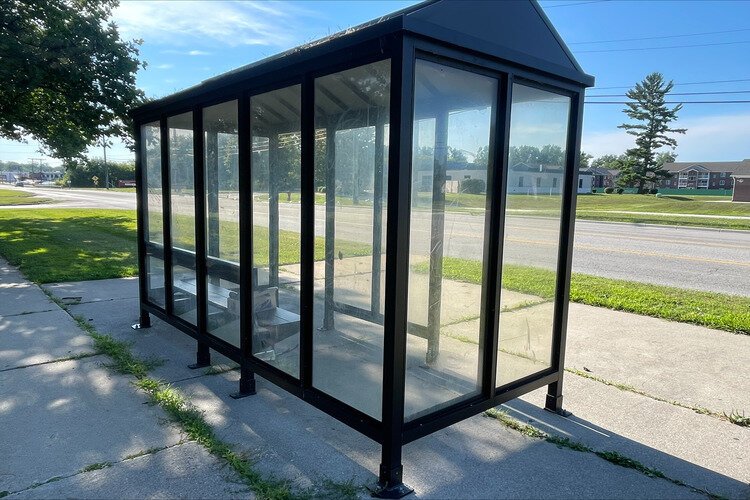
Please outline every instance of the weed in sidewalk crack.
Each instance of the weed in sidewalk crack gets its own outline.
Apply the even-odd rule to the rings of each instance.
[[[744,412],[741,415],[737,410],[733,410],[730,414],[717,412],[701,406],[694,406],[657,396],[629,385],[613,381],[608,380],[574,368],[565,368],[566,372],[616,388],[622,391],[629,392],[678,407],[691,410],[698,414],[705,415],[724,420],[736,425],[746,427],[750,426],[750,417],[745,417]]]
[[[110,462],[101,462],[97,463],[94,463],[86,466],[81,469],[80,472],[83,473],[99,470],[111,467],[113,464]]]
[[[251,463],[234,451],[225,443],[216,437],[211,427],[206,421],[202,412],[193,406],[175,388],[156,380],[144,377],[134,384],[148,394],[152,402],[160,406],[174,422],[178,424],[190,439],[204,446],[209,452],[225,461],[260,498],[283,499],[293,497],[289,486],[286,482],[266,479],[253,469]]]
[[[694,487],[678,479],[671,478],[661,471],[645,465],[638,461],[616,451],[599,451],[581,442],[573,441],[566,437],[562,437],[549,434],[530,425],[521,422],[502,411],[495,409],[486,410],[484,415],[495,419],[507,427],[520,432],[529,437],[543,440],[556,446],[578,452],[591,453],[615,465],[635,470],[649,477],[664,479],[676,485],[685,487],[695,492],[701,493],[713,499],[723,498],[706,490]]]

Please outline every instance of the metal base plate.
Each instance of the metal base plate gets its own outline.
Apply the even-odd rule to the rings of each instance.
[[[206,368],[211,366],[211,364],[209,363],[194,363],[186,366],[188,368],[192,370],[193,370],[201,368]]]
[[[372,486],[367,488],[371,491],[371,496],[375,498],[392,499],[400,499],[414,492],[414,489],[403,483],[399,483],[394,485],[390,485],[377,482]]]
[[[250,392],[239,392],[230,394],[230,397],[234,399],[240,399],[257,394],[255,390],[254,390]]]

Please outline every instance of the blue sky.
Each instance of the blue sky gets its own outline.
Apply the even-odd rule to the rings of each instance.
[[[680,96],[681,100],[750,100],[750,1],[706,1],[542,0],[541,5],[586,72],[596,77],[598,85],[588,95],[621,94],[651,71],[659,71],[677,84],[673,92],[720,92],[741,91],[745,93]],[[123,37],[144,39],[140,54],[149,66],[138,75],[138,83],[151,98],[164,96],[226,71],[402,8],[416,2],[394,1],[215,2],[123,2],[114,15]],[[687,135],[678,136],[678,159],[684,161],[723,161],[750,158],[750,108],[749,104],[686,104],[680,114],[677,126],[689,129]],[[595,155],[622,152],[632,144],[632,138],[616,127],[626,119],[621,105],[590,104],[585,107],[583,150]],[[0,141],[0,159],[20,161],[40,157],[33,142],[22,144]],[[126,149],[117,145],[107,155],[114,160],[126,160],[133,157]],[[591,98],[587,100],[618,101],[625,97]],[[747,80],[732,82],[691,84],[719,80]],[[92,150],[92,156],[101,156],[101,150]]]

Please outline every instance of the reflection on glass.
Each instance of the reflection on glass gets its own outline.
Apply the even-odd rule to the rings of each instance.
[[[173,299],[174,314],[195,325],[197,313],[195,259],[195,217],[192,112],[169,117],[167,121],[168,133],[170,195],[173,266],[173,282],[174,292]]]
[[[330,395],[376,418],[381,418],[383,362],[383,337],[382,316],[385,245],[383,216],[386,206],[385,179],[387,175],[387,138],[390,98],[390,61],[386,60],[319,78],[315,82],[315,124],[316,128],[315,159],[316,210],[314,339],[313,344],[313,385]]]
[[[296,377],[299,377],[300,287],[300,228],[301,146],[301,87],[297,85],[251,97],[251,115],[253,234],[253,355]]]
[[[165,308],[165,280],[163,260],[152,255],[155,251],[159,252],[159,257],[163,256],[163,216],[162,193],[161,152],[160,122],[154,122],[141,126],[141,159],[144,172],[144,184],[147,206],[144,219],[145,225],[146,251],[148,256],[146,260],[147,268],[146,273],[147,281],[148,299],[155,304]]]
[[[415,71],[415,104],[413,136],[409,295],[405,418],[409,420],[480,393],[480,346],[481,286],[471,283],[482,279],[487,178],[491,123],[494,115],[497,86],[495,79],[418,59]]]
[[[497,385],[504,385],[549,367],[551,362],[554,303],[562,205],[562,189],[566,169],[565,154],[570,98],[517,84],[512,89],[511,125],[509,150],[506,217],[504,235]],[[519,284],[533,283],[534,293],[518,292]],[[540,215],[527,215],[533,211]]]
[[[163,260],[149,255],[146,260],[147,268],[147,283],[148,297],[151,302],[161,307],[165,307],[165,290],[164,285],[165,281],[164,266],[164,262]]]
[[[145,186],[147,195],[146,234],[147,241],[163,244],[163,216],[162,193],[161,154],[160,122],[154,122],[142,126],[141,140],[142,144],[142,161],[145,171]]]
[[[208,332],[236,346],[240,347],[239,226],[238,138],[237,125],[238,121],[237,101],[231,101],[203,109],[203,127],[204,139],[207,267]]]

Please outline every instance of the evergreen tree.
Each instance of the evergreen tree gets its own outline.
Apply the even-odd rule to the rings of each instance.
[[[682,104],[677,105],[670,109],[665,103],[666,97],[673,87],[673,81],[666,83],[661,73],[655,72],[650,74],[626,93],[627,97],[634,102],[628,102],[624,111],[629,118],[638,123],[626,123],[619,126],[635,137],[636,146],[626,151],[627,161],[621,162],[619,184],[627,186],[637,186],[639,193],[643,193],[647,183],[656,182],[670,176],[669,172],[663,169],[664,157],[657,158],[658,150],[666,146],[675,148],[678,142],[668,134],[684,134],[687,129],[671,129],[669,123],[675,120]]]

